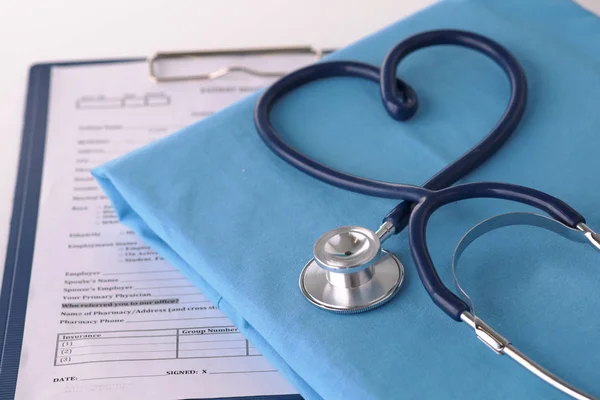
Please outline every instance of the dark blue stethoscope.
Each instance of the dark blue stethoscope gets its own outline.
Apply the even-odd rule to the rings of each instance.
[[[394,255],[381,249],[381,242],[408,227],[411,252],[421,281],[435,304],[455,320],[465,322],[473,328],[481,340],[498,354],[506,354],[544,380],[575,398],[588,399],[592,397],[566,383],[522,354],[503,337],[474,315],[470,307],[443,284],[434,267],[426,241],[426,229],[429,218],[439,207],[462,200],[477,198],[495,198],[515,201],[535,207],[547,213],[551,218],[543,217],[546,229],[575,231],[586,237],[596,248],[600,249],[600,236],[586,226],[584,217],[564,202],[548,194],[526,187],[507,183],[479,182],[451,186],[494,154],[515,130],[524,112],[527,96],[526,77],[518,61],[502,46],[486,37],[470,32],[454,30],[437,30],[414,35],[396,45],[385,57],[381,69],[365,63],[346,61],[322,62],[300,69],[280,79],[265,91],[256,105],[254,118],[259,135],[271,150],[291,165],[317,179],[340,188],[372,196],[404,200],[385,216],[382,226],[375,232],[365,228],[353,226],[337,228],[319,237],[313,249],[314,257],[303,269],[300,279],[300,286],[303,293],[312,303],[324,309],[342,313],[367,311],[388,301],[399,289],[404,273],[402,265]],[[425,183],[422,187],[367,179],[335,170],[312,159],[290,146],[277,134],[270,121],[269,115],[275,103],[293,90],[313,81],[333,77],[352,77],[363,78],[379,83],[384,106],[390,116],[399,121],[407,120],[415,114],[418,104],[416,93],[410,86],[396,77],[398,63],[415,50],[437,45],[456,45],[466,47],[487,55],[503,69],[510,83],[511,91],[509,103],[501,119],[484,139]]]

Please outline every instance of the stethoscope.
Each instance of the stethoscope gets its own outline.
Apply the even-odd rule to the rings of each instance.
[[[547,213],[552,218],[530,213],[505,214],[484,221],[466,234],[457,247],[453,261],[453,274],[459,258],[466,247],[480,235],[503,226],[525,224],[544,227],[571,239],[589,241],[600,251],[600,237],[586,225],[584,217],[564,202],[550,195],[530,188],[507,183],[479,182],[451,186],[480,165],[500,148],[515,130],[523,114],[527,96],[526,77],[518,61],[501,45],[479,34],[455,30],[437,30],[414,35],[396,45],[385,57],[381,69],[365,63],[346,61],[323,62],[300,69],[280,79],[265,91],[257,103],[254,118],[260,136],[270,149],[289,164],[319,180],[344,189],[372,196],[404,200],[385,216],[377,232],[359,226],[346,226],[331,230],[318,238],[313,248],[314,258],[305,265],[300,276],[300,288],[305,297],[318,307],[340,313],[363,312],[384,304],[397,293],[404,276],[404,268],[395,256],[381,248],[381,243],[394,234],[399,234],[408,224],[410,249],[421,281],[435,304],[455,320],[465,322],[475,330],[477,337],[498,354],[505,354],[539,377],[567,394],[579,399],[593,398],[565,382],[531,360],[475,315],[470,299],[455,279],[458,289],[471,304],[470,306],[446,287],[436,272],[426,242],[427,223],[432,214],[442,206],[465,199],[492,198],[510,200],[535,207]],[[398,63],[415,50],[436,45],[459,45],[481,52],[496,62],[505,72],[510,83],[511,93],[509,103],[500,121],[484,139],[425,183],[422,187],[367,179],[336,170],[313,160],[287,144],[277,133],[271,124],[269,114],[274,104],[291,91],[310,82],[331,77],[359,77],[379,83],[384,106],[391,117],[401,121],[411,118],[417,110],[418,103],[415,91],[406,83],[396,78]]]

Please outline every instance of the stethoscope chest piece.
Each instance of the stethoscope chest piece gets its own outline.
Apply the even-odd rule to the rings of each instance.
[[[376,233],[366,228],[354,226],[345,226],[327,232],[318,239],[313,248],[314,256],[303,268],[299,282],[301,291],[310,302],[323,309],[341,313],[353,313],[366,311],[383,304],[396,294],[404,278],[404,269],[402,263],[392,254],[382,249],[380,240]]]

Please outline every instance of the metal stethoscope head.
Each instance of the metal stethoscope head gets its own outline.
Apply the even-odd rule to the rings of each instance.
[[[328,231],[317,240],[313,248],[314,257],[303,268],[299,282],[301,291],[311,303],[324,309],[341,313],[355,313],[370,310],[388,301],[398,292],[404,277],[404,267],[397,257],[381,248],[381,244],[389,235],[393,226],[387,222],[376,232],[357,226],[344,226]]]

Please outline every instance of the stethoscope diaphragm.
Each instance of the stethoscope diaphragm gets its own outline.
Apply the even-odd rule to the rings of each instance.
[[[307,263],[301,273],[299,283],[301,291],[310,302],[319,307],[331,311],[342,313],[356,313],[370,310],[387,302],[398,292],[404,277],[404,267],[397,257],[381,248],[381,241],[376,233],[366,228],[354,226],[344,226],[327,232],[318,239],[313,248],[314,258]]]

